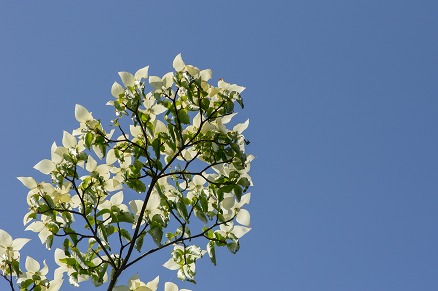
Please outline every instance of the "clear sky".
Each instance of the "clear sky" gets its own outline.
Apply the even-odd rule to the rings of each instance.
[[[335,0],[277,1],[144,1],[3,1],[0,5],[0,92],[1,108],[0,179],[1,183],[0,226],[16,237],[33,237],[23,252],[41,260],[46,255],[52,267],[52,254],[47,252],[34,234],[23,230],[22,217],[27,211],[26,190],[15,177],[20,176],[42,177],[32,167],[41,159],[49,157],[52,141],[61,139],[62,131],[75,129],[74,104],[82,104],[103,120],[111,120],[112,113],[105,103],[111,99],[110,88],[119,71],[133,71],[148,64],[152,75],[161,75],[171,70],[173,57],[181,52],[185,61],[203,68],[211,68],[216,79],[221,78],[248,87],[243,96],[247,107],[236,117],[239,122],[251,118],[245,135],[252,141],[247,150],[258,157],[252,164],[251,172],[255,185],[251,190],[252,231],[241,240],[241,250],[235,256],[223,249],[215,268],[206,258],[198,265],[197,285],[176,282],[175,276],[160,266],[169,258],[166,251],[128,272],[128,276],[138,271],[146,282],[160,272],[162,281],[173,280],[181,287],[197,290],[292,290],[303,291],[438,290],[438,136],[438,1]],[[64,290],[77,290],[65,284]]]

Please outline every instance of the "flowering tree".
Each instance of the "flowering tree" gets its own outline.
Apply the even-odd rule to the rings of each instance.
[[[52,144],[51,158],[40,161],[34,168],[50,177],[47,182],[38,182],[32,177],[17,178],[30,190],[27,196],[29,211],[23,219],[27,230],[37,233],[42,243],[50,250],[55,243],[54,258],[58,266],[51,281],[47,278],[48,268],[44,260],[43,267],[33,258],[27,256],[24,270],[20,265],[19,251],[29,240],[23,238],[13,239],[6,231],[0,230],[0,272],[13,291],[16,286],[22,290],[59,290],[63,282],[63,276],[66,272],[69,283],[78,287],[80,282],[91,279],[96,287],[107,282],[109,290],[157,290],[159,277],[145,284],[135,275],[126,285],[116,286],[119,276],[130,267],[151,254],[169,248],[172,256],[162,266],[176,271],[179,279],[195,282],[196,262],[206,254],[216,263],[215,248],[225,246],[234,254],[239,250],[239,239],[250,230],[250,213],[242,207],[250,202],[250,193],[245,193],[252,182],[248,173],[253,156],[245,153],[245,146],[248,142],[242,134],[249,122],[238,124],[231,129],[227,127],[235,114],[235,104],[243,105],[241,97],[242,87],[219,80],[217,87],[211,86],[212,71],[186,65],[179,54],[173,61],[174,72],[169,72],[162,77],[148,76],[148,66],[134,73],[119,72],[123,85],[115,82],[110,90],[115,99],[106,103],[114,108],[116,117],[112,122],[113,128],[109,132],[84,106],[76,105],[75,116],[80,126],[71,133],[64,131],[61,145]],[[175,283],[165,282],[165,291],[179,290]]]

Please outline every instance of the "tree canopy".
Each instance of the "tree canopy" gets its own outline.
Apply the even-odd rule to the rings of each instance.
[[[28,188],[27,202],[30,208],[24,219],[26,230],[36,233],[47,249],[53,250],[56,267],[52,281],[47,278],[48,268],[45,260],[42,265],[31,257],[26,257],[24,269],[20,264],[20,250],[30,240],[25,238],[12,238],[5,230],[0,230],[0,267],[2,276],[9,282],[12,290],[17,287],[22,290],[60,290],[65,273],[70,284],[77,286],[89,279],[97,286],[107,284],[109,290],[158,290],[159,276],[146,284],[137,276],[132,277],[126,285],[119,285],[118,278],[127,269],[157,251],[169,249],[170,257],[163,262],[163,267],[176,271],[178,279],[195,282],[196,262],[205,255],[216,265],[216,247],[226,247],[234,254],[240,249],[240,238],[250,230],[250,213],[243,207],[251,201],[247,190],[253,184],[248,173],[253,156],[245,152],[245,146],[250,142],[242,135],[250,120],[231,126],[238,105],[243,108],[241,93],[245,88],[219,79],[216,86],[211,85],[212,71],[185,64],[180,54],[173,61],[174,70],[161,77],[149,75],[149,67],[140,68],[135,74],[119,72],[122,84],[115,82],[110,90],[114,98],[106,104],[114,107],[115,117],[111,122],[111,129],[105,129],[103,122],[81,105],[75,105],[75,116],[80,126],[70,132],[64,131],[61,145],[53,143],[50,152],[50,158],[41,160],[34,168],[47,176],[46,181],[38,181],[32,177],[17,178]],[[165,282],[165,291],[179,290],[173,282]]]

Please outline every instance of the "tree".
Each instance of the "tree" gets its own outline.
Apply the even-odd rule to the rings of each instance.
[[[169,72],[162,77],[148,76],[148,66],[134,73],[119,72],[123,85],[115,82],[110,90],[115,98],[106,104],[114,107],[116,117],[109,132],[84,106],[75,105],[75,118],[81,125],[71,133],[64,131],[61,146],[53,142],[50,159],[44,159],[35,165],[35,169],[50,177],[48,182],[38,182],[32,177],[17,178],[30,190],[27,196],[29,211],[24,218],[27,230],[37,233],[40,240],[50,251],[55,243],[54,258],[58,266],[51,281],[47,278],[48,268],[44,260],[43,267],[30,256],[25,259],[25,271],[20,265],[20,250],[30,240],[22,238],[14,239],[6,232],[0,229],[0,267],[3,278],[7,280],[14,291],[15,285],[22,290],[59,290],[63,282],[62,276],[66,272],[70,284],[78,286],[80,282],[91,279],[96,287],[107,282],[109,290],[157,290],[159,277],[145,284],[135,275],[129,281],[129,285],[116,286],[119,276],[130,267],[151,254],[164,249],[171,249],[171,257],[163,264],[166,268],[177,271],[178,279],[195,282],[195,263],[206,253],[216,265],[216,248],[225,246],[234,254],[240,249],[239,239],[250,230],[250,213],[242,207],[250,201],[250,193],[246,193],[252,182],[248,173],[253,156],[245,153],[246,140],[242,133],[247,128],[249,121],[227,128],[235,113],[235,104],[243,105],[241,93],[245,88],[219,79],[217,88],[208,83],[212,77],[211,69],[202,70],[184,63],[180,54],[173,61],[174,72]],[[165,282],[165,290],[179,290],[175,283]]]

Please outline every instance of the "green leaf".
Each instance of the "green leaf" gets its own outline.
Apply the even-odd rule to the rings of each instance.
[[[50,250],[53,244],[54,238],[54,236],[53,235],[49,235],[46,240],[45,244],[47,249]]]
[[[108,236],[106,228],[103,224],[99,224],[98,227],[98,232],[97,232],[100,239],[104,239],[102,240],[106,242],[108,241]]]
[[[20,290],[29,290],[30,285],[34,282],[33,281],[32,279],[27,279],[29,280],[22,281],[20,285]]]
[[[131,180],[127,180],[126,183],[128,187],[139,193],[145,192],[146,190],[146,185],[141,181],[137,179],[133,179]]]
[[[176,204],[176,208],[179,215],[187,222],[188,214],[186,206],[182,200],[179,200]]]
[[[161,142],[160,138],[156,138],[152,143],[152,147],[154,151],[156,157],[159,158],[160,156],[160,152]]]
[[[161,215],[159,214],[155,214],[152,218],[152,222],[156,223],[163,227],[167,226],[166,225],[166,224],[163,220]]]
[[[211,261],[216,267],[216,258],[215,249],[215,245],[214,241],[209,241],[208,245],[207,246],[207,250]]]
[[[244,191],[246,191],[250,185],[250,181],[245,177],[241,178],[238,182],[238,184],[242,186],[243,188],[244,186]]]
[[[72,285],[75,284],[73,285],[78,285],[78,272],[74,272],[70,274],[69,275],[69,281]]]
[[[121,212],[116,215],[116,221],[121,222],[123,222],[134,223],[134,219],[135,219],[133,214],[128,212]]]
[[[173,146],[172,149],[173,150],[175,151],[176,147],[175,143],[176,139],[175,126],[171,123],[169,122],[167,126],[168,130],[169,133],[172,141],[174,142],[169,145],[175,145],[175,149]]]
[[[96,214],[96,217],[99,217],[106,213],[111,213],[111,210],[107,208],[105,208],[101,210]]]
[[[64,229],[65,233],[69,234],[70,237],[73,243],[76,244],[78,241],[77,235],[75,231],[69,227],[64,227]]]
[[[85,144],[87,149],[90,150],[90,148],[91,148],[94,137],[92,133],[90,132],[88,132],[85,137]]]
[[[19,275],[23,272],[20,271],[19,261],[15,260],[14,259],[12,263],[12,267],[13,273],[14,273],[18,276]]]
[[[51,209],[54,209],[55,208],[55,204],[51,197],[48,195],[44,195],[44,200]]]
[[[190,117],[187,112],[188,111],[183,110],[179,110],[181,111],[178,111],[178,115],[179,121],[183,124],[190,124]]]
[[[76,264],[76,259],[71,257],[66,257],[68,258],[59,259],[59,261],[67,265],[67,266],[74,267]]]
[[[104,263],[98,267],[92,275],[92,281],[93,283],[96,287],[101,285],[104,283],[103,280],[105,274],[107,269],[108,265],[107,263]]]
[[[217,246],[225,246],[226,244],[226,238],[222,236],[219,232],[215,232],[214,235],[216,237],[216,241],[215,242]]]
[[[207,111],[210,105],[210,100],[206,98],[203,98],[201,102],[201,108],[205,111]]]
[[[227,102],[226,105],[226,112],[228,113],[232,113],[234,110],[234,104],[231,100],[231,102]]]
[[[135,246],[136,250],[139,252],[141,252],[141,248],[142,248],[144,242],[144,238],[146,234],[147,233],[144,233],[140,234],[140,235],[136,241]]]
[[[67,256],[70,256],[70,250],[69,252],[70,247],[70,243],[69,239],[66,238],[63,243],[63,249],[64,251]]]
[[[237,252],[240,248],[239,242],[238,241],[236,242],[232,241],[234,242],[227,243],[227,247],[228,249],[231,253],[236,254]]]
[[[242,189],[240,185],[235,185],[233,190],[234,190],[235,195],[238,202],[240,202],[242,195]]]
[[[72,217],[71,213],[67,212],[62,212],[62,214],[61,215],[64,220],[65,221],[66,221],[68,225],[70,225],[72,221]]]
[[[243,109],[244,109],[244,105],[243,100],[240,94],[238,94],[238,97],[237,95],[236,100],[241,107]]]
[[[208,201],[206,197],[206,195],[201,195],[199,199],[200,199],[200,202],[202,209],[203,212],[207,212],[208,210]],[[204,191],[201,192],[204,194]]]
[[[120,233],[123,238],[125,238],[129,243],[131,240],[131,236],[129,232],[125,229],[121,228],[123,229],[120,229]]]
[[[204,212],[200,209],[199,208],[201,207],[195,207],[194,212],[194,213],[202,222],[207,223],[208,221],[208,220]]]
[[[229,184],[227,185],[226,185],[220,188],[222,189],[219,189],[224,192],[222,193],[229,193],[234,189],[235,185],[233,184]]]
[[[83,256],[80,252],[77,247],[73,247],[71,248],[72,252],[72,256],[80,266],[81,268],[86,269],[88,268],[86,261]]]
[[[152,222],[151,225],[150,230],[149,228],[148,232],[152,237],[157,246],[161,246],[161,242],[163,234],[163,231],[161,226],[157,223]]]

